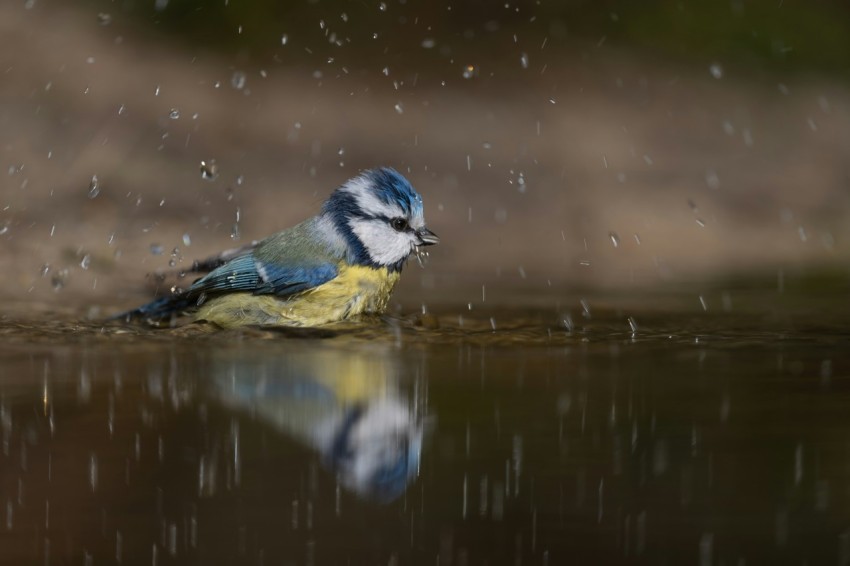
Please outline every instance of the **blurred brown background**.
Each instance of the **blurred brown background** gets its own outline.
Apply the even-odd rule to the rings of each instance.
[[[215,3],[166,0],[121,3],[18,0],[0,4],[0,257],[3,302],[10,308],[61,307],[84,313],[90,306],[128,307],[150,296],[144,275],[265,236],[313,214],[329,191],[363,168],[389,164],[406,174],[424,196],[428,223],[443,238],[425,270],[409,265],[397,298],[413,304],[549,301],[583,288],[633,292],[662,288],[694,289],[735,284],[782,288],[786,280],[805,280],[811,292],[847,287],[850,130],[850,13],[843,3],[733,2],[563,3],[445,4],[402,2]],[[203,179],[200,162],[215,161],[217,177]]]

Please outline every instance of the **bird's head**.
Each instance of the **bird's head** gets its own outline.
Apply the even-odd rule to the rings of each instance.
[[[323,213],[331,218],[335,226],[345,238],[357,262],[368,265],[387,267],[393,270],[400,270],[405,260],[420,247],[439,243],[439,238],[425,226],[422,198],[401,174],[390,168],[381,168],[367,171],[348,181],[334,192],[324,205]]]

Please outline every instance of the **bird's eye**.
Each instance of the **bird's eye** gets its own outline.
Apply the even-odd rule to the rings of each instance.
[[[391,226],[397,231],[403,231],[407,229],[408,223],[406,219],[402,218],[395,218],[391,220]]]

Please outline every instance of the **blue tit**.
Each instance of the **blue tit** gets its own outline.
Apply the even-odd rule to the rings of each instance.
[[[207,321],[226,328],[248,325],[295,326],[315,326],[341,321],[365,314],[383,314],[407,258],[422,247],[437,244],[440,239],[425,226],[422,198],[401,174],[389,167],[365,171],[337,188],[325,202],[319,214],[295,226],[245,247],[194,264],[192,271],[209,272],[186,288],[117,316],[126,319],[140,318],[153,322],[167,320],[181,314],[193,314],[196,321]]]

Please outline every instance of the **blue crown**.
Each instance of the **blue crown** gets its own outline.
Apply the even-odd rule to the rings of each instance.
[[[375,194],[384,202],[388,204],[398,204],[407,215],[415,216],[423,214],[423,204],[422,199],[406,178],[392,168],[385,167],[364,172],[363,177],[371,181],[375,189]]]

